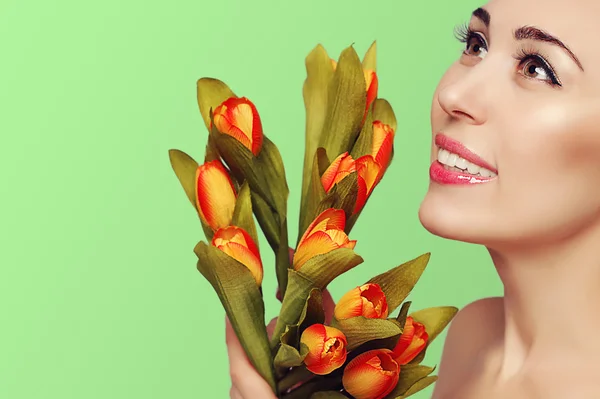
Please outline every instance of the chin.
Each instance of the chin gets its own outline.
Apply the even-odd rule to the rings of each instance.
[[[424,228],[432,234],[444,238],[452,240],[485,245],[485,225],[489,226],[488,221],[485,221],[475,215],[472,206],[463,200],[458,201],[453,200],[452,196],[447,190],[437,186],[436,184],[431,184],[427,193],[421,203],[418,214],[420,221]]]

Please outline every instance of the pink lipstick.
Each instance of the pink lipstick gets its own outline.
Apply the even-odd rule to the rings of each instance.
[[[438,153],[438,159],[433,162],[430,168],[430,178],[434,181],[441,184],[478,184],[488,182],[495,179],[498,173],[497,169],[479,156],[468,149],[461,143],[440,133],[435,136],[435,143],[440,149],[440,153]],[[451,157],[458,161],[455,168],[444,164]],[[450,166],[454,163],[450,161]]]

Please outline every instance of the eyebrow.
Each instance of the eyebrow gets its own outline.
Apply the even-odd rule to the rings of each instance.
[[[514,36],[515,40],[531,40],[545,42],[558,46],[568,53],[568,54],[581,70],[581,71],[585,71],[581,63],[577,57],[562,41],[548,33],[538,28],[530,26],[522,26],[514,31]],[[489,12],[483,8],[477,8],[472,14],[472,16],[479,19],[488,29],[491,21],[491,17]]]

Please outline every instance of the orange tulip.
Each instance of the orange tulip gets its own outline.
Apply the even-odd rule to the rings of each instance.
[[[232,136],[250,150],[257,157],[262,147],[263,139],[263,131],[260,117],[255,106],[251,101],[244,97],[239,98],[235,97],[231,97],[218,106],[213,112],[213,118],[215,125],[220,132]]]
[[[253,240],[250,236],[244,229],[234,226],[229,226],[215,231],[212,241],[212,245],[238,261],[249,269],[259,286],[261,285],[263,277],[263,268],[258,248]]]
[[[349,362],[345,368],[343,373],[342,382],[345,389],[354,399],[381,399],[388,395],[396,386],[399,378],[400,368],[398,364],[392,357],[392,352],[387,349],[376,349],[361,354]]]
[[[338,329],[320,324],[314,324],[305,329],[301,336],[300,342],[308,347],[308,353],[304,360],[305,367],[313,373],[319,375],[326,375],[339,368],[345,363],[347,355],[347,341],[345,335]]]
[[[326,170],[321,178],[321,181],[325,192],[329,193],[333,187],[347,176],[356,170],[355,162],[351,155],[348,154],[348,152],[344,152],[335,159]]]
[[[363,74],[365,79],[366,87],[366,101],[365,114],[363,118],[363,124],[370,107],[373,102],[377,97],[378,87],[378,79],[377,75],[375,71],[368,69],[364,69]],[[334,70],[335,71],[337,67],[337,61],[331,58],[331,63]]]
[[[393,141],[395,134],[394,130],[388,125],[380,121],[373,121],[373,129],[372,150],[371,154],[377,162],[382,168],[383,172],[389,164],[392,152]]]
[[[344,231],[346,222],[344,210],[339,209],[329,208],[322,212],[309,226],[302,237],[294,254],[293,261],[293,266],[295,270],[299,270],[308,260],[318,255],[327,253],[338,248],[348,248],[353,249],[356,244],[356,240],[350,240]]]
[[[363,316],[367,318],[387,318],[388,314],[388,307],[386,298],[381,288],[378,284],[368,283],[351,290],[344,295],[335,306],[334,314],[337,320],[341,320],[359,316]]]
[[[396,346],[393,350],[394,358],[398,364],[405,365],[411,361],[423,350],[427,343],[428,335],[423,324],[415,321],[411,316],[407,317],[403,332]]]
[[[358,187],[358,192],[357,199],[354,210],[355,214],[362,210],[367,200],[380,180],[382,176],[381,172],[382,168],[372,155],[366,155],[355,160],[356,164]]]
[[[220,160],[214,160],[198,166],[196,173],[196,204],[201,220],[214,231],[220,228],[228,226],[231,222],[236,202],[236,192],[230,177],[227,171]]]

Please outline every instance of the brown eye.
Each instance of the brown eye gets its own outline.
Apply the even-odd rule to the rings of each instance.
[[[548,70],[548,68],[545,63],[539,60],[534,56],[532,56],[523,60],[521,68],[523,75],[529,78],[541,80],[548,81],[552,80],[552,72]]]
[[[466,43],[466,47],[463,53],[470,56],[480,57],[484,57],[487,52],[486,45],[477,35],[473,35]]]

